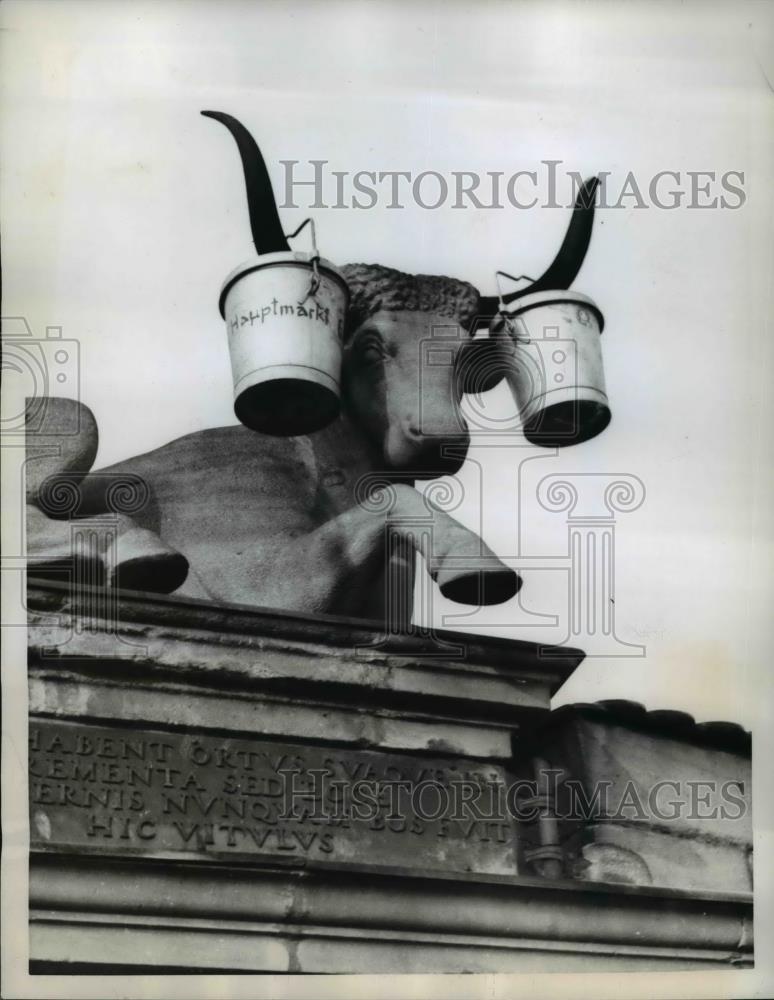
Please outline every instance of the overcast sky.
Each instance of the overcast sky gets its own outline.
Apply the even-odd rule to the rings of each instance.
[[[5,316],[25,316],[37,336],[54,324],[80,345],[80,396],[97,415],[101,438],[98,466],[142,452],[192,430],[235,422],[225,332],[217,310],[219,286],[230,269],[252,254],[240,168],[233,143],[222,128],[198,114],[203,107],[228,111],[248,125],[264,150],[277,191],[283,191],[282,161],[329,160],[328,170],[497,171],[539,170],[546,159],[586,174],[610,170],[613,191],[631,170],[645,188],[659,170],[679,171],[675,187],[691,191],[687,171],[744,172],[745,204],[739,209],[625,208],[600,210],[589,256],[574,288],[596,299],[606,318],[603,346],[613,422],[601,437],[556,455],[539,449],[473,449],[462,477],[466,499],[457,513],[499,553],[516,556],[517,509],[522,519],[522,553],[546,563],[526,573],[521,600],[446,624],[540,641],[562,641],[567,625],[567,516],[543,511],[534,498],[538,480],[551,473],[630,474],[644,483],[645,502],[616,520],[616,632],[623,642],[645,646],[645,656],[589,657],[557,701],[623,697],[751,725],[755,719],[753,672],[764,667],[771,556],[765,495],[771,439],[770,364],[772,169],[771,18],[763,7],[665,4],[273,3],[25,3],[4,9],[1,209]],[[362,261],[466,278],[491,295],[496,268],[534,275],[557,250],[569,217],[563,208],[424,210],[409,200],[405,209],[315,209],[320,250],[335,263]],[[486,402],[494,419],[515,410],[503,386]],[[311,214],[304,199],[281,215],[288,231]],[[434,595],[433,620],[462,611]]]

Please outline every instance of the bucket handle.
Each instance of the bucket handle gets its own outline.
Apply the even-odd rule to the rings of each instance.
[[[309,217],[302,222],[301,224],[293,233],[285,234],[287,240],[295,239],[307,225],[310,227],[312,248],[312,255],[310,261],[312,265],[312,276],[309,288],[305,297],[299,304],[301,305],[307,301],[310,297],[314,298],[320,286],[321,280],[318,267],[320,259],[316,238],[316,227],[313,219]]]
[[[501,304],[504,300],[509,304],[528,294],[548,290],[568,290],[577,275],[584,260],[590,242],[594,216],[594,200],[600,181],[599,177],[592,177],[585,181],[579,191],[574,205],[570,223],[560,250],[553,262],[541,277],[525,288],[509,293],[506,297],[500,296]],[[479,308],[480,316],[489,318],[495,313],[498,299],[492,295],[480,298]]]
[[[531,339],[525,331],[520,329],[517,320],[507,312],[500,280],[503,277],[515,282],[527,281],[533,284],[535,280],[527,275],[514,276],[502,270],[496,270],[495,278],[499,308],[495,320],[495,326],[502,325],[517,343],[526,344],[531,343]]]

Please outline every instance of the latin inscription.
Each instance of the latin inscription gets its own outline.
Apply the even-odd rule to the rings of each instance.
[[[449,761],[413,756],[164,732],[111,729],[71,723],[31,720],[29,766],[32,843],[135,853],[221,855],[273,855],[366,864],[512,874],[516,872],[515,827],[504,802],[506,776],[500,767],[462,760]]]

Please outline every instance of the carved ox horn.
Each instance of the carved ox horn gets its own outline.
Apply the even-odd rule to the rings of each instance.
[[[200,114],[220,122],[230,131],[236,142],[240,155],[244,172],[251,230],[254,244],[259,255],[269,253],[290,250],[281,224],[267,168],[259,148],[249,131],[235,118],[223,112],[205,110]]]
[[[568,289],[577,275],[584,261],[589,246],[593,226],[595,193],[600,182],[598,176],[586,180],[578,192],[569,226],[563,242],[554,260],[545,272],[535,281],[526,287],[503,296],[503,303],[508,304],[525,295],[543,291]],[[494,296],[487,296],[480,299],[480,317],[493,317],[499,310],[499,300]]]
[[[536,292],[554,290],[559,291],[568,289],[580,270],[590,244],[594,215],[594,200],[599,181],[598,176],[586,180],[578,192],[569,226],[562,244],[554,260],[546,271],[535,281],[523,288],[502,297],[502,304],[507,305],[522,297]],[[494,388],[502,379],[511,363],[513,348],[510,338],[490,334],[481,338],[471,339],[459,356],[457,361],[459,383],[462,391],[473,393],[484,392]],[[500,299],[495,296],[480,296],[478,316],[470,333],[474,334],[476,328],[490,325],[500,311]]]

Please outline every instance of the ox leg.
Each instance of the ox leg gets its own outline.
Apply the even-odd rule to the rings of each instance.
[[[176,590],[185,580],[188,568],[187,560],[152,532],[139,527],[126,515],[112,513],[85,520],[79,519],[54,520],[29,503],[26,508],[27,555],[28,571],[34,576],[57,579],[74,572],[77,563],[80,567],[77,576],[82,583],[166,593]]]
[[[364,607],[374,608],[373,596],[383,594],[383,578],[391,554],[400,573],[405,573],[405,582],[391,588],[393,603],[385,605],[390,618],[402,622],[407,616],[406,607],[410,606],[414,551],[420,551],[445,597],[458,602],[475,605],[502,603],[516,594],[521,584],[520,578],[488,549],[479,537],[444,512],[432,506],[412,487],[400,483],[391,487],[392,503],[385,513],[363,507],[354,507],[283,549],[278,561],[282,574],[273,576],[263,567],[255,567],[252,599],[270,606],[340,614],[363,614]],[[391,537],[398,543],[391,549]]]
[[[62,578],[63,572],[73,572],[76,562],[81,564],[80,578],[104,585],[168,593],[180,586],[186,578],[188,561],[153,532],[140,527],[128,516],[111,510],[106,502],[100,510],[88,512],[98,516],[90,521],[94,530],[77,532],[81,502],[89,487],[88,475],[97,453],[98,435],[96,422],[89,408],[74,400],[53,397],[30,401],[28,408],[26,482],[26,538],[29,569],[35,575]]]

